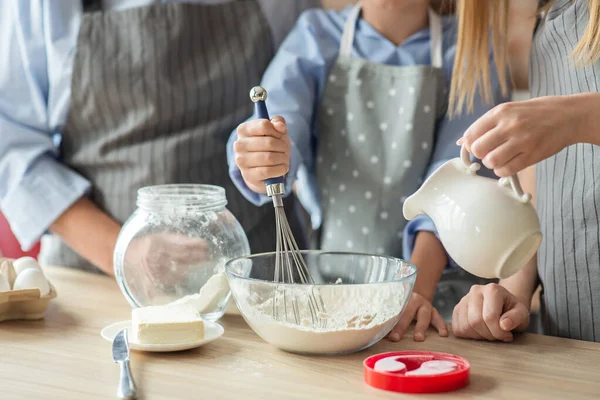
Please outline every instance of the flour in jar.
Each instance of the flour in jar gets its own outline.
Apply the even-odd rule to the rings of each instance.
[[[243,282],[236,282],[237,298],[249,324],[264,340],[283,350],[299,353],[321,354],[346,353],[360,350],[372,344],[390,331],[398,320],[407,296],[404,285],[398,282],[352,285],[328,285],[312,289],[307,285],[287,286],[274,294],[271,285],[268,290]],[[322,298],[326,311],[318,313],[315,324],[308,304],[312,294]],[[293,298],[298,305],[297,312],[299,317],[297,321],[292,304]],[[274,301],[277,306],[274,313]]]

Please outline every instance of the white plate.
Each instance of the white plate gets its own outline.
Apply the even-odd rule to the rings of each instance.
[[[210,321],[204,321],[205,331],[205,335],[203,339],[198,341],[178,344],[138,344],[131,335],[131,320],[127,321],[123,321],[112,324],[102,329],[101,336],[106,340],[112,343],[117,334],[124,328],[128,328],[129,344],[131,350],[135,350],[153,352],[168,352],[181,351],[199,347],[215,340],[222,336],[224,332],[224,328],[218,323]]]

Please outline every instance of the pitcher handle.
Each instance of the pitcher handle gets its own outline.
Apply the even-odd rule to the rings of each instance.
[[[504,183],[507,179],[510,184],[513,190],[520,200],[525,203],[529,202],[531,199],[531,195],[524,192],[521,185],[517,175],[516,174],[509,177],[505,180],[501,178],[500,183]],[[472,169],[473,164],[470,158],[470,154],[464,145],[461,148],[461,152],[460,156],[462,161],[467,168]]]

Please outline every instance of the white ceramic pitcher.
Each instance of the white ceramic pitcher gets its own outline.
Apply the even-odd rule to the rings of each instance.
[[[405,201],[403,209],[404,218],[410,220],[421,214],[426,214],[432,219],[438,231],[442,243],[451,257],[464,269],[474,275],[484,278],[506,278],[520,270],[536,253],[542,239],[538,215],[530,201],[532,196],[523,193],[517,175],[497,180],[476,175],[480,165],[471,161],[468,151],[463,147],[461,151],[461,157],[448,161],[436,170],[425,182],[419,190]]]

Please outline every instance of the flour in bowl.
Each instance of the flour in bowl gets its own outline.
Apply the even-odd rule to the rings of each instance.
[[[315,287],[307,285],[279,285],[285,289],[274,292],[272,286],[237,281],[238,286],[234,289],[242,313],[251,327],[266,341],[283,350],[297,353],[320,354],[340,354],[358,351],[373,344],[387,334],[396,323],[410,292],[399,282],[352,285],[344,285],[340,284]],[[309,301],[311,295],[322,298],[326,310],[317,315],[317,320],[314,324]],[[294,299],[297,306],[298,320],[293,307]]]

